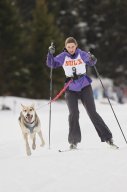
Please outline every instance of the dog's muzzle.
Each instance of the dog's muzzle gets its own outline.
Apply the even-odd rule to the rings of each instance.
[[[33,115],[30,115],[29,112],[26,116],[26,120],[30,123],[32,122]]]

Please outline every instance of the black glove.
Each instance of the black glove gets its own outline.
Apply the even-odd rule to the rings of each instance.
[[[49,53],[53,55],[55,52],[55,47],[53,43],[54,42],[52,42],[49,48]]]
[[[89,52],[88,52],[92,61],[97,61],[97,59],[94,55]]]

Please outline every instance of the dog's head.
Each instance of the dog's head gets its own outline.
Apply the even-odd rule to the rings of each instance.
[[[34,104],[30,105],[31,106],[26,106],[21,104],[22,107],[22,111],[21,112],[23,116],[24,117],[26,122],[31,123],[34,121],[36,112],[35,111]]]

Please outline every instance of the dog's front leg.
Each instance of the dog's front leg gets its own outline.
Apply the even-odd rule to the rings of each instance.
[[[44,146],[45,144],[42,134],[41,130],[40,132],[39,130],[38,134],[41,140],[41,146]]]
[[[26,147],[26,152],[29,157],[31,154],[30,145],[29,147],[28,138],[28,134],[26,132],[24,135]]]
[[[36,138],[35,134],[33,138],[32,149],[35,150],[36,148]]]

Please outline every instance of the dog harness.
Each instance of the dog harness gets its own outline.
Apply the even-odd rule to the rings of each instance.
[[[29,123],[25,122],[25,124],[26,128],[30,130],[30,133],[33,133],[33,131],[36,126],[36,122],[34,121],[31,123]]]

